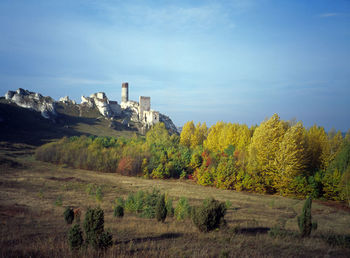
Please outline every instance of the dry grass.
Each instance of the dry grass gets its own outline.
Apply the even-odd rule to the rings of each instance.
[[[31,146],[13,145],[2,143],[0,147],[0,221],[1,225],[0,244],[0,255],[4,257],[19,257],[23,256],[44,257],[73,257],[77,256],[88,257],[103,255],[110,257],[138,257],[142,256],[153,257],[272,257],[291,256],[337,256],[350,257],[350,248],[329,245],[322,236],[329,235],[341,235],[350,233],[350,212],[313,202],[313,218],[318,221],[319,228],[309,239],[301,239],[294,234],[297,230],[296,220],[304,201],[274,196],[270,196],[221,190],[178,180],[149,180],[83,170],[77,170],[36,161],[33,159]],[[172,218],[167,218],[164,224],[148,219],[143,219],[128,213],[121,219],[113,218],[113,205],[115,198],[121,196],[126,197],[128,193],[140,190],[151,190],[154,186],[176,199],[181,196],[189,197],[191,205],[199,204],[204,198],[213,197],[222,201],[228,201],[233,203],[226,216],[228,228],[205,234],[198,231],[189,220],[180,223]],[[65,206],[79,207],[83,210],[82,219],[87,207],[101,205],[105,212],[105,227],[112,229],[115,245],[105,253],[96,253],[90,249],[75,253],[70,252],[66,239],[66,235],[69,228],[65,223],[62,215]],[[290,234],[283,237],[272,238],[267,234],[268,230],[276,225],[283,226]],[[86,193],[89,184],[102,187],[104,196],[101,202]],[[62,206],[57,205],[57,200],[62,200]]]

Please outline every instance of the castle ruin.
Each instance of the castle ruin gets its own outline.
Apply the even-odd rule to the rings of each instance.
[[[121,101],[121,105],[122,109],[130,109],[134,111],[134,112],[138,114],[137,120],[148,127],[149,127],[157,123],[159,123],[159,112],[157,111],[151,110],[151,98],[148,96],[141,96],[140,95],[139,100],[138,104],[136,101],[129,100],[129,84],[125,81],[123,84],[122,82]]]

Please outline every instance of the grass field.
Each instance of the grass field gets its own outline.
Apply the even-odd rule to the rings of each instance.
[[[78,256],[87,257],[105,256],[114,257],[144,256],[149,257],[296,257],[350,257],[350,248],[344,242],[334,240],[350,232],[350,210],[336,203],[323,203],[315,201],[312,207],[313,217],[318,223],[318,230],[313,233],[310,238],[302,239],[297,236],[297,217],[301,212],[303,201],[275,196],[262,195],[222,190],[197,185],[190,181],[170,180],[151,180],[83,170],[71,169],[64,166],[58,166],[33,160],[34,147],[29,145],[0,142],[0,220],[1,226],[0,243],[1,257],[74,257]],[[174,204],[180,196],[189,197],[191,205],[198,205],[204,198],[213,197],[221,201],[228,201],[232,204],[226,215],[227,228],[209,233],[199,233],[190,220],[178,221],[173,218],[167,218],[164,224],[155,220],[140,218],[133,214],[126,213],[123,219],[113,218],[113,205],[116,197],[126,197],[128,193],[143,190],[151,191],[154,186],[175,199]],[[100,206],[105,212],[105,227],[110,228],[113,234],[114,246],[105,253],[96,253],[90,249],[77,253],[71,253],[66,238],[69,227],[65,223],[62,215],[65,206],[79,207],[83,211],[82,220],[87,207]],[[102,187],[103,198],[100,202],[86,192],[91,184]],[[273,238],[267,232],[277,226],[284,229],[284,234]]]

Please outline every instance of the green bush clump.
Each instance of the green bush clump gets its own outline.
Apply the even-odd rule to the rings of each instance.
[[[102,209],[98,207],[98,208],[93,209],[89,208],[88,209],[86,213],[83,225],[86,237],[86,242],[89,246],[90,243],[95,249],[102,248],[106,248],[110,246],[112,241],[112,236],[109,232],[105,232],[104,229],[104,213]]]
[[[140,217],[149,218],[155,218],[156,214],[156,205],[158,200],[161,195],[160,196],[160,191],[156,189],[152,189],[154,190],[150,193],[142,191],[141,190],[133,194],[132,193],[128,195],[127,199],[124,201],[118,199],[117,202],[124,203],[124,208],[125,208],[126,211],[139,214]]]
[[[159,221],[164,222],[167,214],[167,210],[165,202],[165,196],[164,194],[160,196],[157,202],[155,210],[156,210],[156,217],[157,221]]]
[[[175,209],[174,211],[173,205],[173,201],[169,196],[166,200],[166,206],[167,212],[167,216],[172,217],[174,217]]]
[[[103,194],[102,189],[99,185],[96,190],[96,199],[98,202],[102,202],[103,196]]]
[[[190,217],[191,212],[191,208],[186,197],[180,197],[180,198],[178,202],[174,211],[174,214],[177,220],[183,220],[188,217]]]
[[[67,206],[63,214],[64,216],[64,218],[67,224],[72,224],[72,223],[74,219],[74,212],[72,208],[68,207]]]
[[[298,215],[298,224],[300,232],[301,237],[306,237],[310,236],[312,230],[316,230],[317,228],[317,224],[316,222],[312,222],[311,210],[312,200],[310,196],[305,202],[303,208],[302,213],[299,217]]]
[[[114,217],[118,217],[120,218],[124,216],[124,209],[121,205],[117,205],[116,207],[115,205],[114,212]]]
[[[221,202],[218,201],[212,198],[212,199],[205,200],[202,205],[193,209],[192,210],[192,220],[197,227],[201,232],[208,232],[217,228],[225,224],[224,215],[225,217],[226,211],[226,207],[225,203]]]
[[[79,224],[75,224],[73,227],[71,227],[68,233],[68,239],[69,245],[71,249],[72,250],[76,250],[80,249],[83,243],[83,237],[81,229]]]

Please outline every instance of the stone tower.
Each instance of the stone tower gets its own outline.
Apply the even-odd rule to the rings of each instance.
[[[123,83],[122,84],[122,89],[121,102],[128,102],[129,98],[128,91],[128,84],[129,83],[125,82]]]

